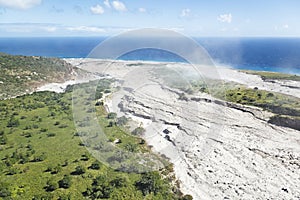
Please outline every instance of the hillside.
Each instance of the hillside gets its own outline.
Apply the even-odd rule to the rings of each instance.
[[[72,108],[72,98],[73,86],[68,86],[64,93],[44,92],[34,92],[30,94],[25,94],[33,91],[37,86],[48,83],[65,81],[73,78],[79,74],[85,76],[89,73],[73,67],[64,61],[54,58],[15,56],[0,54],[1,71],[0,80],[1,98],[7,98],[0,101],[0,199],[29,199],[39,200],[46,199],[116,199],[146,199],[169,200],[173,199],[184,200],[193,199],[188,195],[184,196],[176,183],[172,165],[165,159],[166,167],[155,171],[140,173],[117,170],[93,157],[82,139],[83,133],[77,130],[74,124]],[[127,119],[121,118],[123,123],[117,123],[113,113],[107,113],[103,104],[96,104],[96,100],[88,99],[95,107],[98,121],[108,138],[107,143],[129,152],[147,152],[154,155],[144,140],[131,133],[126,127]],[[98,84],[97,97],[109,94],[111,81],[104,79],[99,82],[95,81],[89,82]],[[79,85],[84,89],[88,87],[89,83],[83,83]],[[82,105],[86,99],[80,99]],[[8,98],[18,95],[14,98]]]
[[[141,199],[155,199],[159,200],[172,199],[193,199],[188,196],[182,197],[181,193],[177,187],[170,183],[175,181],[171,165],[163,170],[139,174],[135,173],[126,173],[112,169],[93,158],[80,139],[81,133],[76,131],[73,120],[71,107],[72,97],[72,87],[68,87],[66,93],[39,92],[11,99],[0,101],[0,172],[0,196],[4,199],[85,199]],[[121,138],[117,145],[130,151],[150,151],[145,142],[128,132],[119,125],[110,125],[111,120],[102,105],[98,105],[96,109],[100,124],[105,128],[105,132],[109,138]]]
[[[73,79],[77,72],[76,68],[62,60],[57,58],[48,58],[36,56],[14,56],[6,54],[0,53],[0,99],[3,99],[16,96],[34,91],[35,88],[44,84],[54,82],[62,82]]]

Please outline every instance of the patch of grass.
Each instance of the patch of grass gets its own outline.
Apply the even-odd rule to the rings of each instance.
[[[249,88],[243,85],[238,84],[229,82],[224,83],[220,81],[214,80],[205,85],[202,81],[197,81],[191,82],[192,87],[194,91],[206,92],[217,98],[230,102],[246,105],[260,107],[277,115],[269,120],[269,122],[278,125],[292,128],[298,130],[300,129],[299,125],[300,109],[300,99],[296,97],[284,94],[262,90],[255,88]]]
[[[259,71],[245,70],[241,70],[241,72],[244,72],[248,74],[256,75],[260,76],[263,80],[287,80],[300,81],[300,76],[296,75],[288,74],[273,72]]]

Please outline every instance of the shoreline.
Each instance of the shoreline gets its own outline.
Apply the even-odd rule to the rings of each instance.
[[[124,87],[134,88],[141,93],[146,92],[145,96],[138,93],[134,95],[126,90],[121,93],[115,93],[103,102],[110,112],[116,112],[118,116],[126,115],[144,126],[147,132],[144,138],[149,145],[153,146],[154,151],[167,156],[174,165],[176,177],[181,182],[180,187],[185,194],[191,194],[196,199],[214,199],[213,195],[219,198],[226,194],[230,198],[237,197],[233,189],[238,185],[237,192],[245,198],[251,198],[257,196],[264,198],[271,198],[273,194],[284,195],[288,198],[297,193],[295,186],[298,182],[292,178],[297,174],[285,170],[284,166],[278,164],[276,160],[272,161],[260,158],[259,154],[268,155],[283,156],[284,163],[289,163],[288,153],[294,158],[300,157],[300,150],[297,142],[299,131],[270,124],[259,116],[268,115],[264,110],[242,107],[242,110],[207,102],[192,102],[193,96],[188,96],[188,101],[178,101],[178,94],[173,90],[167,90],[154,82],[152,76],[142,72],[154,63],[130,61],[119,61],[92,59],[71,59],[71,64],[81,69],[87,69],[99,73],[105,72],[111,76],[120,80],[124,77],[127,82]],[[245,84],[252,88],[256,87],[270,91],[279,92],[300,98],[299,90],[283,86],[281,81],[266,82],[256,75],[247,74],[233,69],[219,67],[221,80],[233,81]],[[208,155],[204,156],[197,151],[206,139],[199,132],[210,130],[210,124],[220,123],[222,128],[219,136],[211,138],[212,152]],[[281,183],[289,186],[289,194],[283,194],[279,191],[272,193],[273,189],[263,186],[271,183],[264,177],[276,177],[276,184],[280,182],[283,176],[295,181]],[[153,65],[173,66],[180,67],[178,63],[157,63]],[[121,111],[118,106],[121,101],[131,112]],[[149,114],[162,119],[157,121],[145,120]],[[125,95],[130,95],[133,100],[128,102],[121,98]],[[162,130],[166,129],[172,132],[167,139]],[[174,101],[173,107],[167,106],[164,102]],[[114,62],[114,67],[107,69],[107,63]],[[199,113],[193,113],[195,106],[199,106]],[[141,71],[134,63],[142,64]],[[145,80],[137,80],[140,75],[144,76]],[[252,160],[256,165],[245,165]],[[215,102],[212,98],[206,95],[203,97]],[[143,85],[147,80],[151,80],[148,85]],[[222,112],[214,112],[214,109],[223,110]],[[260,177],[256,179],[249,179],[253,176]],[[277,150],[278,145],[284,150]],[[287,81],[288,84],[293,84],[293,81]],[[199,120],[198,124],[190,123]],[[294,169],[294,165],[288,166]],[[248,193],[242,193],[245,189]],[[142,83],[142,87],[137,86]],[[262,191],[259,187],[264,187]]]

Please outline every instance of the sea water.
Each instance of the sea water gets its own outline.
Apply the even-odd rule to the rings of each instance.
[[[215,63],[229,66],[238,69],[243,69],[263,71],[271,71],[295,74],[300,74],[300,38],[192,38],[207,51]],[[106,39],[106,37],[49,37],[21,38],[0,38],[0,52],[16,55],[23,55],[40,56],[66,58],[86,58],[94,48]],[[143,49],[134,51],[121,56],[116,59],[129,60],[140,60],[166,62],[186,62],[184,59],[174,53],[156,49]]]

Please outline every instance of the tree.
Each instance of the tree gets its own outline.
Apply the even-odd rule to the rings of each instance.
[[[61,194],[63,195],[59,196],[58,200],[71,200],[71,194]]]
[[[136,152],[138,147],[137,144],[131,143],[127,143],[129,144],[126,144],[124,148],[130,152]]]
[[[3,136],[0,136],[0,145],[4,145],[7,144],[7,138],[4,134]]]
[[[9,121],[7,123],[7,127],[18,127],[20,123],[19,124],[19,120],[14,117],[11,117]]]
[[[107,118],[110,119],[115,119],[117,116],[117,114],[113,112],[109,112],[111,113],[108,113]]]
[[[5,197],[3,198],[11,196],[11,193],[9,189],[9,185],[7,183],[1,182],[0,183],[0,197]]]
[[[34,157],[33,162],[40,162],[45,160],[46,158],[46,156],[44,152],[43,154],[35,156]]]
[[[46,184],[45,189],[47,192],[51,192],[55,190],[59,187],[59,184],[53,179],[49,179]]]
[[[110,198],[110,196],[113,190],[112,186],[111,186],[107,176],[105,175],[100,175],[95,178],[93,182],[92,188],[88,188],[86,192],[85,191],[85,195],[89,196],[92,199],[97,199]]]
[[[132,134],[135,135],[143,135],[145,133],[145,129],[142,127],[138,127],[132,131]]]
[[[156,194],[161,191],[162,191],[164,187],[164,183],[159,173],[157,172],[147,172],[149,173],[142,174],[142,176],[140,180],[135,183],[137,184],[135,184],[137,188],[138,189],[142,191],[143,195],[147,196],[145,195],[152,193]]]
[[[98,170],[100,169],[101,165],[98,161],[95,161],[95,163],[94,161],[90,167],[91,169]]]
[[[61,172],[62,168],[59,164],[58,165],[52,168],[51,170],[51,174],[56,174],[60,172]]]
[[[118,176],[115,178],[111,181],[110,180],[110,185],[114,187],[120,188],[121,187],[126,187],[128,184],[129,180],[127,176]]]
[[[58,183],[60,188],[62,188],[66,189],[70,187],[71,185],[71,177],[69,175],[65,175],[62,180],[61,179]]]
[[[122,126],[126,125],[128,123],[128,119],[124,116],[123,116],[119,118],[117,118],[117,125]]]
[[[82,166],[78,166],[74,169],[76,170],[71,174],[78,175],[80,175],[85,173],[86,171],[86,169]]]

